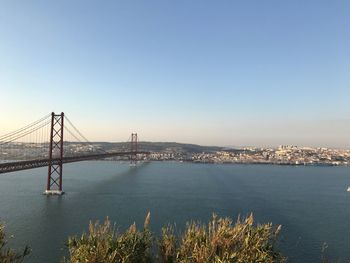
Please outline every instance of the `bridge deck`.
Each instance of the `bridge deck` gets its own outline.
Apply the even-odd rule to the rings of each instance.
[[[53,158],[50,163],[50,159],[42,159],[32,160],[20,161],[14,162],[0,163],[0,173],[7,173],[17,171],[42,167],[48,166],[49,164],[59,164],[60,160],[59,158]],[[70,157],[63,157],[63,163],[69,163],[82,161],[91,160],[103,159],[118,156],[129,156],[139,154],[149,154],[149,152],[116,152],[112,153],[97,154],[89,155],[85,155]]]

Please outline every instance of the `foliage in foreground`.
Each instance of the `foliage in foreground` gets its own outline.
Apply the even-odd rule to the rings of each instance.
[[[274,227],[270,223],[261,225],[254,225],[252,214],[243,220],[239,219],[233,224],[232,220],[228,218],[218,218],[215,214],[207,225],[196,222],[192,222],[188,223],[183,234],[176,236],[174,225],[169,225],[163,228],[161,237],[157,240],[153,238],[149,228],[150,215],[148,214],[145,221],[143,230],[137,230],[135,223],[129,229],[123,233],[117,233],[110,223],[108,219],[101,225],[98,222],[93,225],[90,221],[89,232],[79,237],[71,237],[68,241],[69,254],[70,258],[67,262],[76,263],[81,262],[108,263],[121,262],[125,263],[148,262],[176,263],[243,262],[285,262],[284,257],[276,250],[274,245],[281,227],[282,226]]]
[[[28,255],[30,252],[29,246],[28,248],[27,246],[23,251],[24,252],[19,253],[14,250],[7,247],[6,234],[5,236],[4,230],[4,226],[0,224],[0,262],[3,263],[16,263],[23,262],[24,257]]]
[[[116,262],[151,262],[151,256],[150,251],[152,243],[152,238],[151,233],[148,227],[150,217],[149,213],[146,218],[143,231],[138,231],[135,223],[130,226],[128,230],[120,234],[115,231],[114,227],[112,227],[107,217],[106,221],[101,225],[97,222],[94,224],[90,222],[89,227],[89,234],[84,233],[80,238],[76,237],[69,237],[68,244],[70,259],[68,262],[74,263],[79,262],[109,263]]]
[[[188,223],[185,231],[182,235],[179,241],[174,233],[174,226],[163,227],[161,240],[159,241],[160,253],[163,262],[171,263],[174,262],[283,262],[284,260],[280,253],[275,250],[274,244],[281,227],[279,226],[274,230],[271,224],[266,224],[253,226],[253,216],[252,214],[242,221],[239,218],[234,225],[230,218],[218,218],[215,214],[207,225],[194,222]]]

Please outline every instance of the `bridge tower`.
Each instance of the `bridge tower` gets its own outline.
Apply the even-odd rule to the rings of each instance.
[[[64,119],[64,113],[58,114],[53,113],[52,111],[51,118],[50,143],[49,148],[49,160],[48,169],[47,186],[46,190],[43,194],[54,195],[63,195],[62,186],[63,160],[63,141]]]
[[[137,133],[132,133],[131,136],[131,148],[130,165],[132,166],[136,166],[137,162],[138,143],[138,137]]]

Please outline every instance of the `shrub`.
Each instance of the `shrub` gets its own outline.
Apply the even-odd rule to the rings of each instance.
[[[214,214],[208,225],[195,222],[188,223],[184,232],[179,236],[175,235],[175,228],[172,224],[164,227],[160,238],[155,243],[149,228],[150,215],[148,214],[146,218],[143,230],[137,230],[135,223],[131,225],[129,229],[123,233],[117,233],[110,223],[108,219],[101,225],[97,222],[89,225],[89,232],[79,237],[73,237],[69,238],[68,243],[70,258],[67,262],[76,263],[80,262],[107,263],[121,262],[126,263],[146,263],[151,262],[178,263],[245,262],[284,262],[285,258],[275,249],[275,241],[282,226],[273,227],[271,223],[253,226],[253,214],[242,220],[238,218],[234,225],[231,219],[227,218],[219,218]]]
[[[174,227],[170,225],[162,229],[162,235],[159,244],[160,257],[164,263],[173,263],[177,262],[190,263],[219,262],[285,262],[284,258],[274,247],[277,236],[281,229],[281,225],[274,229],[270,223],[256,226],[253,225],[253,216],[252,214],[242,221],[239,217],[235,225],[230,218],[218,218],[215,214],[207,225],[196,222],[188,223],[186,229],[179,240],[174,233]]]
[[[4,231],[4,227],[1,223],[0,226],[0,262],[3,263],[18,263],[23,262],[24,257],[28,255],[30,252],[30,248],[26,246],[23,252],[19,253],[12,249],[7,247],[7,243],[6,236]]]
[[[68,243],[70,258],[69,262],[75,263],[82,262],[107,263],[121,262],[126,263],[132,263],[136,262],[143,263],[151,262],[151,258],[150,251],[152,243],[152,238],[151,233],[148,227],[149,223],[150,215],[148,214],[145,221],[144,228],[142,231],[137,230],[135,223],[130,226],[128,230],[121,234],[117,233],[114,227],[112,227],[107,217],[106,221],[101,225],[97,222],[94,224],[90,222],[88,234],[83,234],[80,238],[74,237],[69,238]]]

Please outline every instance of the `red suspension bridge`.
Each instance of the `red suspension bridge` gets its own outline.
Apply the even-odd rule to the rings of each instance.
[[[52,113],[16,131],[0,136],[0,174],[29,169],[31,169],[48,166],[47,185],[44,194],[63,194],[62,187],[63,164],[67,163],[110,158],[114,157],[123,158],[128,158],[131,165],[135,165],[138,160],[138,156],[149,154],[145,151],[140,151],[138,144],[138,137],[137,133],[132,133],[127,145],[116,150],[105,151],[102,147],[92,143],[83,135],[63,113],[59,114]]]

